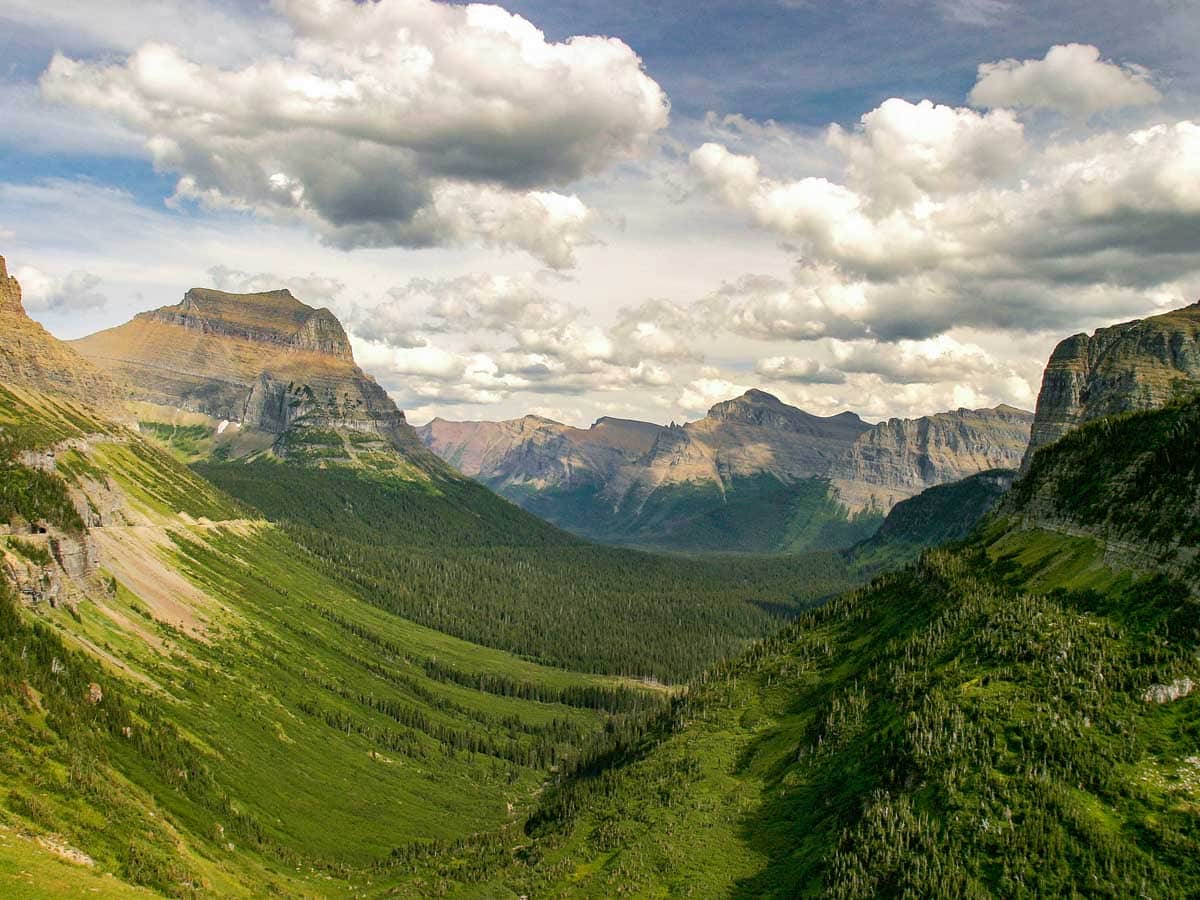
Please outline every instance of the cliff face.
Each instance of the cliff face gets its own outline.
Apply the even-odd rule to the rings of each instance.
[[[1159,409],[1139,411],[1129,415],[1083,423],[1035,455],[999,509],[1019,526],[1098,540],[1109,566],[1167,572],[1188,582],[1200,593],[1200,394],[1193,394],[1191,399]]]
[[[1062,341],[1053,352],[1045,370],[1029,445],[1022,467],[1026,470],[1036,449],[1054,442],[1072,429],[1097,418],[1118,413],[1153,409],[1200,387],[1200,302],[1171,313],[1097,330],[1092,336],[1077,334]]]
[[[355,364],[350,343],[339,321],[329,310],[309,307],[284,290],[241,295],[194,287],[175,305],[140,314],[127,324],[72,342],[83,356],[128,384],[133,399],[203,414],[276,437],[274,448],[279,455],[349,461],[364,453],[391,449],[423,464],[433,460],[386,392]],[[310,439],[299,440],[301,429],[318,438],[319,453]],[[327,432],[343,434],[341,446]]]
[[[993,409],[959,410],[913,419],[892,419],[878,425],[862,435],[844,456],[835,463],[830,474],[844,502],[852,509],[874,507],[887,510],[900,500],[913,496],[932,486],[954,482],[979,472],[1017,467],[1028,442],[1033,418],[1029,412],[1003,405]]]
[[[115,409],[120,391],[113,381],[80,355],[45,331],[43,327],[28,317],[22,303],[20,286],[16,278],[9,276],[4,258],[0,256],[0,382],[44,391],[60,393],[106,411]]]

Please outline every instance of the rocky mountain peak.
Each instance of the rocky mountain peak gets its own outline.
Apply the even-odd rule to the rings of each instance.
[[[178,304],[141,314],[147,318],[204,333],[244,339],[279,349],[318,353],[349,361],[354,358],[347,335],[334,314],[329,309],[315,309],[298,300],[286,289],[265,292],[238,294],[203,288],[191,288]]]
[[[397,454],[428,469],[441,465],[423,446],[385,390],[355,364],[352,349],[342,325],[330,310],[309,307],[286,290],[241,294],[194,287],[176,304],[137,315],[131,322],[73,342],[84,356],[129,385],[133,399],[241,424],[243,435],[258,435],[278,455],[322,465],[348,463],[385,464]]]
[[[1067,338],[1057,345],[1045,369],[1029,445],[1023,464],[1026,468],[1034,452],[1081,424],[1107,415],[1157,408],[1200,388],[1200,302],[1160,315],[1099,329],[1090,336],[1082,333]]]
[[[705,421],[715,424],[746,425],[782,430],[810,432],[832,429],[843,431],[865,430],[869,428],[857,415],[847,412],[828,417],[817,416],[782,402],[778,397],[758,389],[750,389],[739,397],[718,403],[710,408]]]

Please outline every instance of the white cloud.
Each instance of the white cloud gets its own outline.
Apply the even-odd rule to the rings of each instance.
[[[644,73],[637,55],[619,40],[584,36],[553,44],[529,22],[492,5],[455,6],[423,0],[401,3],[355,3],[350,0],[277,0],[296,37],[286,53],[268,53],[239,68],[197,62],[171,43],[146,43],[121,62],[87,62],[56,54],[40,83],[46,97],[104,113],[144,136],[155,167],[180,176],[175,198],[306,222],[336,246],[427,246],[475,241],[530,251],[555,268],[572,265],[575,248],[589,241],[589,211],[577,197],[553,189],[642,151],[668,120],[668,103],[660,87]]]
[[[1013,173],[1026,151],[1023,126],[1009,110],[995,110],[983,115],[973,110],[936,105],[926,99],[916,104],[893,97],[862,117],[860,127],[851,133],[834,124],[826,136],[830,145],[845,156],[849,181],[867,193],[872,202],[888,208],[913,202],[924,196],[938,197],[975,188],[986,181]]]
[[[875,375],[890,383],[907,384],[950,382],[960,383],[1009,378],[1015,374],[1011,369],[995,361],[981,346],[962,343],[944,333],[938,337],[919,341],[903,340],[890,344],[873,341],[831,341],[832,353],[838,367],[846,372]]]
[[[800,384],[843,384],[847,381],[845,372],[829,367],[815,359],[790,356],[764,357],[758,361],[755,368],[756,373],[766,378]]]
[[[319,307],[332,304],[346,286],[341,280],[314,273],[304,276],[281,276],[270,273],[252,273],[222,265],[208,268],[212,288],[233,293],[255,293],[286,289],[290,290],[296,298],[309,305]]]
[[[74,270],[63,276],[50,275],[32,266],[19,266],[11,273],[21,285],[23,305],[30,314],[47,312],[60,313],[78,313],[102,307],[108,302],[106,296],[98,290],[102,279],[88,271]]]
[[[388,373],[390,387],[424,406],[426,401],[477,402],[484,393],[500,401],[516,394],[580,394],[629,390],[637,386],[658,388],[671,384],[674,377],[663,363],[694,359],[682,333],[690,328],[687,310],[666,301],[650,301],[616,310],[616,323],[608,328],[589,322],[586,310],[555,297],[552,290],[563,283],[561,277],[547,272],[514,274],[478,273],[447,279],[414,279],[389,291],[386,299],[370,307],[356,307],[349,319],[351,331],[363,344],[364,352]]]
[[[704,301],[711,322],[740,334],[765,339],[873,338],[887,341],[931,338],[959,325],[1030,332],[1075,327],[1081,322],[1147,312],[1161,303],[1183,300],[1186,281],[1200,276],[1200,249],[1189,236],[1200,232],[1200,125],[1185,120],[1127,132],[1099,132],[1080,140],[1059,135],[1028,148],[1012,116],[890,101],[863,118],[863,127],[852,135],[833,128],[828,139],[845,152],[844,177],[777,180],[762,174],[758,159],[709,142],[693,152],[689,161],[699,184],[760,226],[791,240],[801,261],[790,280],[749,275],[725,284]],[[1008,148],[984,147],[988,133],[1008,137]],[[927,119],[945,128],[916,126]]]
[[[680,360],[697,358],[691,342],[693,334],[693,319],[690,310],[671,302],[659,299],[646,301],[636,306],[622,307],[617,314],[617,322],[607,335],[614,346],[613,355],[618,358],[629,358],[657,360]]]
[[[979,65],[977,82],[970,94],[971,105],[982,107],[1044,108],[1056,110],[1064,114],[1085,116],[1109,109],[1158,103],[1162,97],[1150,81],[1150,73],[1141,66],[1115,63],[1101,59],[1099,49],[1091,44],[1054,45],[1040,61],[1008,59]]]
[[[677,406],[690,415],[702,416],[716,403],[739,396],[749,390],[750,386],[742,385],[726,379],[713,370],[704,377],[693,380],[684,387],[677,401]]]

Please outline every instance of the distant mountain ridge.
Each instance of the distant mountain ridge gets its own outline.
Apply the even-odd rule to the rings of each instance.
[[[586,430],[535,417],[503,422],[454,423],[438,418],[415,430],[429,448],[465,473],[562,527],[596,539],[675,549],[766,551],[845,546],[870,535],[892,505],[929,487],[992,469],[1017,467],[1027,443],[1032,414],[1005,405],[992,410],[959,410],[911,420],[897,419],[871,426],[850,411],[823,418],[798,409],[759,389],[714,405],[705,418],[679,426],[603,418]],[[750,529],[760,532],[751,540],[733,532]],[[716,532],[727,531],[725,544]]]

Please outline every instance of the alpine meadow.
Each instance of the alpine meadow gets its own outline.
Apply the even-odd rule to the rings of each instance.
[[[104,6],[0,0],[0,684],[0,897],[916,898],[1200,896],[1200,61],[1200,14],[1186,2],[875,0],[840,6],[774,0],[635,3],[409,0],[114,0]]]

